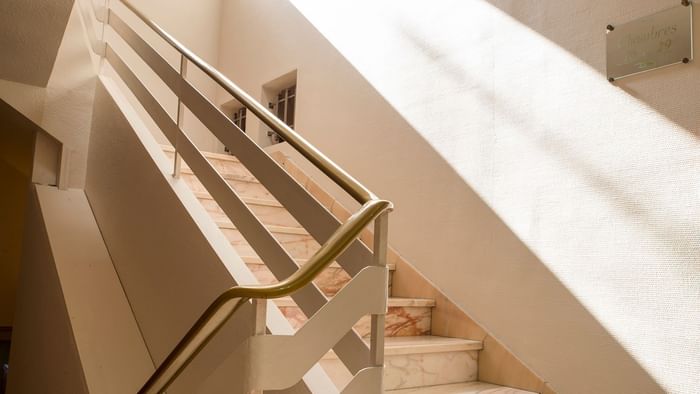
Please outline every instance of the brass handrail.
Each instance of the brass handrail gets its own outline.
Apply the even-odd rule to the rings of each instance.
[[[239,308],[251,299],[270,299],[283,297],[291,294],[307,285],[324,269],[347,249],[367,226],[381,215],[394,209],[390,201],[380,199],[301,136],[216,69],[187,48],[171,35],[134,6],[127,0],[119,0],[133,13],[182,55],[205,73],[279,135],[363,206],[333,233],[307,263],[287,278],[273,285],[235,286],[221,294],[205,311],[159,366],[139,391],[139,394],[161,393],[168,387]]]
[[[127,0],[119,0],[133,13],[182,55],[188,59],[254,114],[306,158],[348,193],[357,201],[363,204],[371,200],[378,198],[363,185],[297,133],[264,106],[254,99],[219,71],[195,54],[157,24],[140,11]]]
[[[385,200],[373,200],[366,203],[333,233],[309,261],[293,274],[277,284],[253,286],[235,286],[221,294],[207,309],[161,364],[140,390],[138,394],[157,394],[166,389],[240,306],[252,298],[263,299],[273,299],[287,296],[307,285],[325,268],[349,247],[357,238],[361,231],[381,214],[392,209],[392,203]]]

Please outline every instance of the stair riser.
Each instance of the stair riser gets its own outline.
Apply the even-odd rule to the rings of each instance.
[[[308,234],[291,234],[274,232],[273,235],[287,252],[294,258],[301,259],[309,259],[320,247],[316,241]],[[242,236],[238,230],[225,228],[221,230],[224,233],[238,253],[243,256],[257,256],[255,251]]]
[[[430,334],[431,318],[431,307],[389,307],[385,320],[385,336],[417,336]],[[308,320],[301,310],[296,306],[283,306],[279,308],[295,329],[300,328]],[[365,316],[357,322],[354,326],[355,331],[361,336],[366,337],[370,335],[370,316]]]
[[[386,390],[404,388],[420,387],[473,381],[477,380],[478,372],[478,351],[464,351],[460,352],[433,353],[385,356],[385,367],[384,386]]]
[[[213,158],[207,158],[210,162],[222,175],[226,175],[230,174],[237,177],[242,177],[251,179],[255,179],[251,172],[246,169],[240,162],[236,161],[221,160]]]
[[[385,355],[384,390],[390,390],[475,381],[477,378],[478,350],[466,351],[399,355]],[[343,387],[351,378],[341,361],[336,358],[322,359],[320,364],[339,387]]]
[[[213,157],[207,157],[207,160],[217,169],[219,173],[224,174],[232,174],[236,176],[246,177],[250,178],[254,178],[252,174],[247,170],[243,164],[236,160],[226,160],[220,159]],[[170,151],[165,151],[166,156],[170,159],[173,159],[174,153]],[[180,168],[186,169],[190,169],[184,161],[183,161]]]
[[[289,213],[286,209],[282,207],[249,203],[248,206],[258,218],[261,222],[267,225],[273,225],[287,227],[293,227],[300,228],[301,226]],[[200,201],[205,208],[216,221],[229,221],[228,217],[214,200],[207,198],[200,198]]]
[[[232,187],[241,197],[268,200],[275,200],[271,193],[262,185],[257,182],[247,182],[235,179],[227,179],[227,181]],[[183,173],[181,176],[194,192],[208,192],[193,174],[189,174]]]
[[[328,296],[334,296],[350,279],[349,275],[340,267],[328,267],[313,282]],[[267,267],[262,264],[247,264],[248,267],[253,273],[261,284],[268,284],[277,283],[278,281]],[[389,286],[389,294],[391,294],[391,286],[393,273],[390,269],[388,278]]]
[[[334,295],[350,280],[349,276],[340,268],[331,267],[324,270],[313,282],[328,296]],[[271,284],[279,282],[265,265],[257,264],[249,264],[247,265],[261,284]]]

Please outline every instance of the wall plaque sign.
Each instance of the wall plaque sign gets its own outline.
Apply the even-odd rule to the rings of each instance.
[[[686,63],[693,59],[692,26],[692,5],[685,1],[681,5],[616,26],[608,26],[606,42],[607,77],[611,82],[620,78],[678,63]]]

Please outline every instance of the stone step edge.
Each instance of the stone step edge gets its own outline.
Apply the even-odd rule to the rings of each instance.
[[[235,156],[230,155],[205,151],[200,151],[205,157],[218,160],[229,161],[233,162],[240,163],[240,160]],[[162,150],[166,152],[173,153],[175,151],[173,147],[169,145],[161,145]]]
[[[302,227],[290,227],[286,226],[270,225],[266,224],[265,227],[272,233],[290,234],[299,235],[304,235],[312,238],[308,231]],[[233,223],[229,221],[215,220],[215,222],[219,228],[233,230],[239,231],[238,230]]]
[[[263,261],[257,256],[240,256],[244,263],[252,265],[265,265]],[[296,264],[302,265],[306,263],[308,259],[295,258],[297,259],[293,259],[298,263]],[[338,263],[334,261],[328,266],[332,268],[336,268],[340,269],[341,267]],[[396,267],[395,264],[387,264],[387,268],[391,271],[395,271]]]
[[[388,299],[388,307],[409,307],[430,308],[434,307],[436,303],[434,299],[416,298],[390,297]],[[275,304],[279,307],[298,307],[291,297],[282,297],[274,300]]]
[[[255,178],[251,176],[244,176],[237,174],[225,172],[221,172],[217,170],[222,177],[226,180],[230,180],[248,183],[262,184]],[[183,166],[179,172],[183,175],[187,175],[196,176],[190,168]]]
[[[285,208],[282,204],[275,200],[265,199],[260,199],[247,197],[239,195],[244,203],[252,205],[267,206],[279,208]],[[195,191],[194,194],[198,199],[211,200],[215,199],[207,192],[201,192]]]
[[[432,393],[439,394],[477,394],[481,393],[500,394],[536,394],[533,392],[519,389],[478,381],[473,382],[457,383],[441,385],[427,386],[390,390],[386,390],[385,393],[426,394]]]
[[[437,337],[438,336],[424,335],[426,336],[402,337],[385,337],[385,348],[384,352],[385,356],[406,355],[434,353],[448,353],[468,351],[476,351],[484,349],[482,341],[457,338]],[[336,353],[332,350],[323,355],[322,359],[338,359]],[[362,338],[369,345],[369,338]],[[446,341],[434,341],[435,338],[443,339]],[[407,339],[412,339],[412,341],[407,341]]]

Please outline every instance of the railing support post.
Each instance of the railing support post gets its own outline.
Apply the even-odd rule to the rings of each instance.
[[[173,176],[177,178],[180,176],[181,164],[181,158],[178,152],[178,143],[181,133],[183,133],[182,126],[184,118],[184,105],[180,97],[180,92],[177,92],[178,99],[177,110],[177,116],[176,123],[178,127],[178,132],[175,137],[173,172]],[[181,85],[187,77],[187,68],[188,62],[183,53],[180,59],[180,68],[179,73],[181,77]]]
[[[253,319],[252,334],[254,336],[260,336],[266,334],[266,325],[267,303],[267,299],[252,299],[253,310],[253,314],[252,319]],[[255,389],[249,390],[249,394],[263,394],[263,390]]]
[[[109,23],[109,19],[111,11],[109,4],[109,0],[104,1],[103,9],[96,11],[96,16],[98,21],[102,23],[101,31],[101,35],[99,43],[99,48],[95,48],[96,53],[100,56],[99,65],[100,70],[104,63],[106,55],[106,27]]]
[[[384,296],[385,307],[383,314],[371,314],[370,360],[370,365],[374,367],[383,367],[384,361],[384,337],[385,315],[387,310],[386,305],[388,297],[388,273],[385,273]],[[378,216],[375,220],[373,252],[373,265],[386,268],[387,262],[388,238],[388,218],[389,212],[387,211]],[[381,392],[382,381],[379,381],[380,386],[378,392]]]

